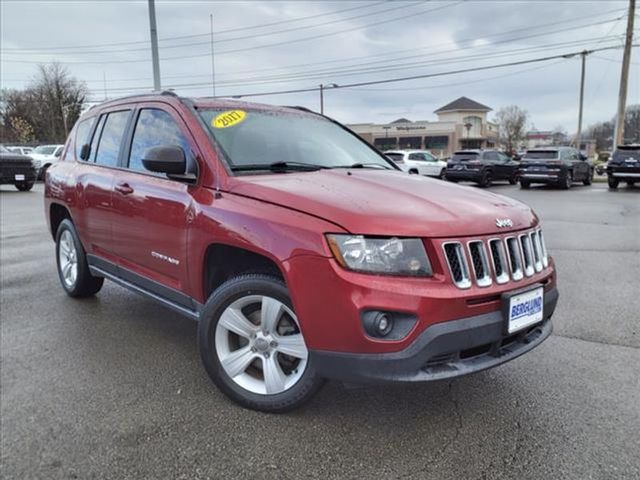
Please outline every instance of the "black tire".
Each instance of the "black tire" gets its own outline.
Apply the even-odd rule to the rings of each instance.
[[[619,180],[614,177],[610,176],[609,175],[607,181],[610,189],[617,189],[619,184]]]
[[[217,326],[222,314],[231,303],[249,295],[261,295],[275,298],[293,311],[293,306],[286,286],[282,280],[272,275],[248,273],[230,279],[214,291],[204,306],[198,326],[198,340],[200,356],[206,371],[213,382],[226,396],[243,407],[264,412],[281,413],[298,408],[311,399],[325,381],[317,375],[313,363],[313,358],[309,355],[304,372],[294,385],[282,392],[274,394],[262,394],[252,392],[242,387],[229,376],[221,365],[217,351],[215,338]]]
[[[591,169],[588,174],[586,178],[583,180],[583,184],[586,186],[590,186],[592,184],[594,175],[594,171],[595,170]]]
[[[518,175],[519,174],[515,173],[508,179],[509,184],[512,185],[516,185],[518,182]]]
[[[21,182],[15,183],[15,186],[17,190],[22,191],[29,191],[33,188],[34,184],[34,182],[24,181],[26,182]]]
[[[38,180],[40,180],[44,181],[45,179],[47,169],[52,165],[48,164],[45,164],[47,165],[42,166],[39,171],[38,174]]]
[[[442,168],[438,177],[439,179],[444,180],[445,178],[445,170],[443,167],[443,170]]]
[[[567,190],[571,188],[573,181],[573,175],[571,171],[567,171],[563,180],[561,181],[560,186],[562,189]]]
[[[104,277],[94,277],[89,270],[85,252],[75,229],[73,222],[69,219],[64,219],[59,226],[56,235],[56,256],[57,270],[62,287],[69,296],[79,298],[91,296],[97,293],[101,289],[104,282]],[[77,263],[77,274],[74,282],[70,286],[65,280],[62,272],[60,254],[61,242],[61,238],[67,230],[70,234],[75,248]]]
[[[627,186],[630,187],[634,187],[635,185],[635,181],[631,180],[630,180],[626,182]]]
[[[490,171],[485,171],[487,172],[484,172],[479,183],[480,187],[486,188],[490,187],[492,184],[492,175]]]
[[[530,182],[527,180],[520,179],[520,185],[521,189],[529,189],[530,187]]]

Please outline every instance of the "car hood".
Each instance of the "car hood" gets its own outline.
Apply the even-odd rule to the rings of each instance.
[[[229,192],[276,204],[319,217],[338,225],[351,233],[376,235],[447,237],[500,233],[527,228],[537,224],[538,219],[531,209],[521,202],[472,187],[461,186],[425,177],[398,172],[353,169],[348,171],[340,169],[311,172],[233,177],[229,186]],[[496,219],[511,219],[513,227],[497,228]]]

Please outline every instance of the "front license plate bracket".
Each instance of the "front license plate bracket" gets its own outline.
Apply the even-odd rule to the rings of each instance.
[[[537,283],[518,290],[510,291],[502,294],[502,310],[504,322],[504,335],[512,335],[522,331],[528,327],[541,323],[544,319],[544,289],[542,284]]]

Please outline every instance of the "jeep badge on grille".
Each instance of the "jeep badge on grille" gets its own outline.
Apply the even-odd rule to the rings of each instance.
[[[497,218],[499,219],[496,219],[496,226],[499,228],[513,227],[513,223],[511,219],[507,218],[501,219]]]

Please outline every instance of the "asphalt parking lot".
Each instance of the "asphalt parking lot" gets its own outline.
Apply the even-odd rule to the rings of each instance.
[[[640,479],[640,187],[611,192],[601,183],[566,191],[498,185],[490,190],[523,200],[535,208],[542,219],[548,246],[557,263],[561,298],[554,318],[555,334],[535,351],[499,368],[449,382],[416,385],[357,388],[330,382],[305,409],[286,415],[270,415],[244,410],[231,403],[213,387],[199,363],[195,324],[109,282],[96,298],[78,301],[65,296],[55,272],[54,245],[46,228],[42,205],[42,184],[27,194],[8,186],[1,188],[1,461],[3,478],[222,478],[289,479],[309,478],[488,479]]]

